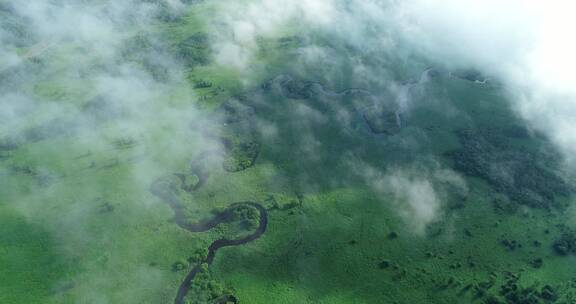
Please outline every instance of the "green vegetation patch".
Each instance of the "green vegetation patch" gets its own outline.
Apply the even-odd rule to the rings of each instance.
[[[40,226],[31,222],[0,204],[0,220],[2,224],[2,233],[0,233],[0,267],[2,274],[0,278],[0,302],[5,303],[39,303],[47,296],[61,291],[60,287],[72,273],[71,261],[66,261],[65,257],[59,249],[58,243],[51,234]]]
[[[515,137],[528,137],[527,132],[520,129],[486,129],[482,130],[464,130],[457,132],[462,146],[460,149],[447,153],[454,163],[454,168],[468,175],[483,178],[488,182],[498,191],[505,194],[511,199],[517,202],[531,207],[549,209],[557,206],[557,198],[565,197],[572,193],[573,189],[567,182],[554,171],[554,164],[549,155],[532,150],[523,150],[508,144]]]

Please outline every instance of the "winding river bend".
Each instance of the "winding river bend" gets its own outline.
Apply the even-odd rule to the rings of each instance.
[[[253,241],[257,239],[265,233],[268,223],[268,216],[267,211],[261,204],[254,202],[239,202],[231,204],[227,208],[210,219],[194,223],[187,222],[184,212],[184,207],[175,195],[167,194],[158,183],[154,183],[151,188],[152,193],[163,200],[170,206],[174,213],[174,221],[180,227],[191,232],[204,232],[210,230],[220,224],[228,222],[233,218],[233,211],[241,206],[249,206],[255,208],[259,213],[259,225],[251,234],[237,239],[228,239],[224,238],[213,241],[208,248],[208,253],[205,259],[191,269],[179,287],[174,303],[177,304],[184,304],[184,300],[192,284],[192,282],[201,269],[201,265],[205,263],[209,265],[213,262],[217,251],[221,248],[225,247],[242,245]]]
[[[213,261],[216,253],[218,249],[229,246],[237,246],[251,242],[259,238],[266,231],[268,220],[266,209],[260,204],[253,202],[239,202],[231,205],[223,212],[214,216],[215,217],[205,223],[201,223],[194,225],[188,225],[184,226],[179,224],[179,226],[192,232],[199,232],[209,230],[221,223],[227,221],[231,216],[232,211],[237,207],[241,205],[251,206],[257,209],[260,215],[260,221],[259,225],[255,231],[249,235],[238,239],[219,239],[212,242],[208,249],[208,254],[205,260],[198,264],[192,269],[190,271],[181,284],[178,290],[174,303],[177,304],[183,304],[185,296],[186,296],[191,286],[193,280],[200,270],[203,263],[210,265]]]
[[[174,222],[181,228],[191,232],[203,232],[208,231],[222,223],[230,222],[233,218],[235,209],[242,206],[251,207],[259,211],[259,225],[250,235],[235,239],[220,238],[209,244],[207,257],[190,270],[180,285],[174,301],[175,304],[183,304],[194,279],[201,270],[201,266],[205,263],[209,265],[213,263],[217,251],[221,248],[246,244],[260,238],[266,231],[268,223],[268,214],[266,208],[256,202],[249,201],[232,203],[223,211],[215,215],[211,218],[192,223],[187,220],[184,207],[178,198],[163,187],[159,180],[152,184],[150,191],[170,206],[174,213]],[[402,83],[396,102],[398,107],[393,113],[395,117],[395,123],[399,129],[403,126],[400,117],[401,113],[406,110],[407,104],[411,89],[426,82],[432,77],[436,77],[440,72],[431,68],[424,71],[417,80],[412,80]],[[371,91],[365,89],[351,88],[336,92],[328,89],[319,82],[307,82],[305,90],[315,91],[327,96],[336,97],[358,94],[368,96],[374,105],[381,103]],[[201,188],[206,182],[210,174],[203,166],[204,159],[214,153],[209,151],[204,153],[192,163],[191,170],[199,179],[196,185],[183,189],[188,192],[192,192]],[[274,85],[279,85],[284,96],[290,96],[284,90],[285,85],[295,80],[290,75],[282,74],[270,80],[263,88],[269,88]],[[184,184],[185,175],[179,174],[174,174]],[[226,300],[230,300],[236,303],[237,299],[231,295]],[[474,81],[483,84],[487,81],[482,82]],[[365,116],[363,118],[368,122]]]

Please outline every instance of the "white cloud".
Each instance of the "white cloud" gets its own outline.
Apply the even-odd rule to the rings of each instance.
[[[403,171],[396,171],[386,177],[383,181],[386,185],[386,189],[390,189],[395,198],[396,209],[399,214],[415,233],[422,235],[425,233],[425,229],[427,225],[437,220],[441,211],[441,204],[437,194],[431,182],[423,178],[415,176]]]
[[[576,68],[576,39],[572,33],[576,23],[573,13],[576,9],[576,2],[568,0],[541,1],[537,0],[414,0],[400,1],[372,0],[354,1],[320,0],[313,1],[295,0],[285,1],[257,0],[230,5],[227,1],[221,7],[225,28],[232,28],[236,38],[228,37],[218,30],[221,46],[223,63],[230,64],[230,58],[235,58],[236,67],[246,70],[256,54],[256,37],[277,34],[291,25],[297,24],[303,36],[319,30],[331,33],[374,58],[394,53],[396,60],[403,60],[408,53],[417,53],[433,64],[450,68],[475,68],[503,82],[506,86],[511,102],[520,115],[536,128],[545,132],[564,151],[566,156],[576,155],[576,118],[576,77],[572,76]],[[322,56],[312,44],[300,52],[307,60],[316,56],[322,61]],[[379,71],[373,71],[371,75],[376,78]]]
[[[576,21],[573,17],[576,5],[573,1],[536,1],[510,0],[502,1],[490,0],[481,2],[468,0],[413,0],[397,7],[396,24],[402,38],[421,51],[422,54],[441,64],[458,67],[473,67],[496,77],[506,84],[510,94],[510,99],[522,117],[526,119],[535,127],[547,133],[565,153],[569,160],[576,151],[576,138],[573,134],[576,127],[576,79],[573,74],[576,67],[576,39],[571,32],[576,26]]]
[[[397,214],[403,222],[407,231],[419,236],[424,236],[427,228],[430,224],[439,223],[445,219],[445,213],[447,205],[459,203],[451,200],[462,199],[468,195],[468,187],[464,179],[454,171],[444,168],[438,163],[434,161],[426,161],[414,163],[410,166],[394,167],[381,171],[359,160],[355,160],[348,163],[355,173],[362,177],[380,199],[381,203],[389,205]]]
[[[224,1],[219,4],[217,21],[213,26],[215,41],[214,49],[216,53],[216,61],[222,65],[235,67],[240,70],[245,70],[254,59],[257,51],[257,38],[275,36],[289,24],[298,24],[311,27],[334,24],[337,14],[334,0],[319,0],[311,1],[291,0],[285,1],[267,0],[249,1],[250,2]]]

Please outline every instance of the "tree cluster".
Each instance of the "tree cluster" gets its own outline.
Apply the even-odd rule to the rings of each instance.
[[[226,124],[224,130],[219,136],[225,148],[226,154],[223,164],[223,168],[229,172],[238,172],[254,166],[260,151],[260,145],[256,140],[256,129],[254,121],[254,110],[250,107],[244,104],[238,99],[231,99],[224,103],[220,110]]]
[[[179,43],[176,47],[176,51],[177,57],[185,63],[188,67],[192,68],[198,66],[207,65],[210,61],[210,48],[208,36],[204,33],[200,32],[193,34],[186,39]]]
[[[455,169],[467,175],[481,178],[485,180],[499,192],[506,195],[515,202],[533,207],[548,209],[555,206],[555,199],[560,196],[567,196],[574,190],[552,169],[550,164],[543,162],[550,156],[541,154],[539,152],[515,147],[507,143],[511,139],[506,137],[505,133],[498,133],[494,130],[464,130],[457,133],[462,147],[446,154],[452,159]]]
[[[553,246],[554,251],[559,255],[565,256],[571,254],[576,254],[576,234],[573,230],[568,230],[563,232],[558,239],[554,241]]]
[[[233,303],[237,302],[235,297],[232,295],[232,291],[223,287],[219,282],[211,277],[207,264],[202,264],[200,272],[196,276],[193,281],[185,301],[186,304],[194,304],[217,303],[227,303],[229,299],[233,299]]]
[[[547,284],[540,288],[536,285],[529,287],[524,287],[519,284],[519,276],[515,274],[510,273],[504,283],[500,287],[498,295],[487,295],[484,300],[483,304],[546,304],[557,303],[559,296],[556,290],[552,286]]]

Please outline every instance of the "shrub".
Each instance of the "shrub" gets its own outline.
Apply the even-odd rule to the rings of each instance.
[[[567,231],[563,233],[562,233],[559,239],[556,240],[553,244],[553,248],[556,253],[560,255],[576,254],[576,234],[572,231]]]

